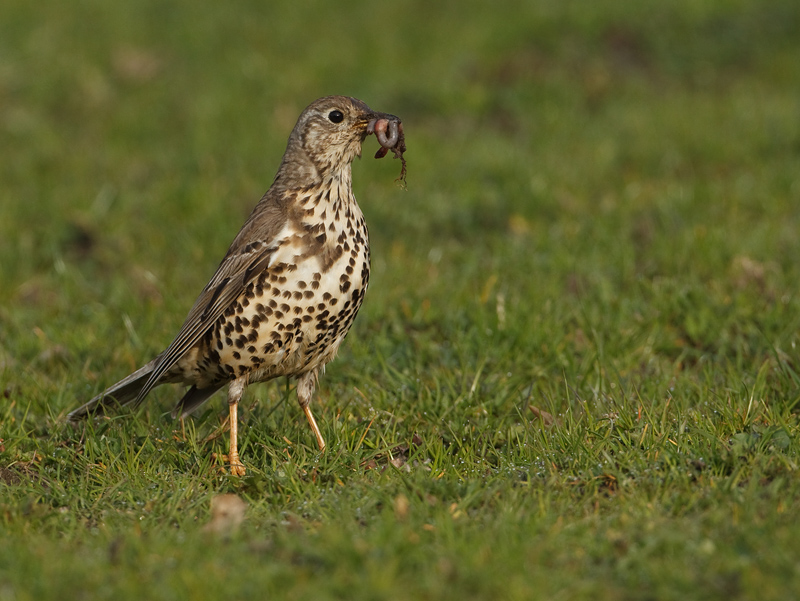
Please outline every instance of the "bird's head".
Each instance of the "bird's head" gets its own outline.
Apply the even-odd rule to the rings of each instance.
[[[359,99],[343,96],[328,96],[315,101],[304,110],[290,136],[284,163],[295,163],[299,166],[304,163],[310,162],[320,176],[348,166],[356,156],[360,156],[363,141],[370,133],[375,133],[382,147],[394,148],[402,138],[402,125],[399,118],[393,115],[374,111]]]

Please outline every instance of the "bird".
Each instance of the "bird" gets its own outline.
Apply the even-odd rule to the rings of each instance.
[[[370,250],[367,224],[353,193],[351,166],[368,134],[375,134],[380,145],[375,157],[380,158],[390,150],[403,161],[401,179],[405,179],[405,143],[402,122],[396,115],[374,111],[359,99],[345,96],[328,96],[314,101],[302,112],[289,137],[287,146],[273,183],[254,208],[216,270],[192,306],[180,330],[166,349],[152,360],[67,415],[71,423],[125,404],[139,405],[153,388],[167,382],[190,386],[175,407],[173,417],[186,417],[227,384],[230,432],[228,461],[232,475],[244,476],[247,471],[238,454],[238,405],[247,386],[282,376],[296,379],[296,395],[321,452],[327,447],[310,407],[319,376],[336,355],[362,304],[370,277]]]

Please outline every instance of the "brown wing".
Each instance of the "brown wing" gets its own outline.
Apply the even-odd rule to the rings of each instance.
[[[162,354],[157,357],[155,368],[136,398],[135,405],[140,404],[148,393],[158,384],[161,377],[173,367],[188,350],[192,348],[252,281],[266,270],[274,252],[279,248],[281,240],[280,234],[289,220],[281,204],[271,199],[269,191],[254,210],[232,244],[216,272],[195,302],[176,337]]]

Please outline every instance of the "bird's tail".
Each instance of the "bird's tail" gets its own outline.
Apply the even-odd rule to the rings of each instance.
[[[185,394],[183,398],[177,404],[172,413],[173,418],[179,417],[183,419],[193,412],[218,390],[228,382],[223,382],[201,389],[196,388],[196,386],[192,386]]]
[[[135,401],[156,366],[156,359],[144,366],[99,394],[83,405],[68,414],[68,420],[77,421],[95,412],[103,413],[107,409],[128,404]]]

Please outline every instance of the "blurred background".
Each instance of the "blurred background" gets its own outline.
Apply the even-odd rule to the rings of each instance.
[[[373,161],[374,139],[354,167],[355,189],[372,232],[374,271],[370,294],[332,382],[356,370],[373,371],[375,389],[394,387],[385,364],[417,381],[442,369],[469,384],[479,367],[503,404],[529,386],[557,386],[561,377],[594,394],[608,386],[607,373],[660,390],[687,366],[737,367],[756,372],[775,345],[796,359],[800,147],[800,11],[795,0],[437,2],[247,2],[30,2],[7,0],[0,19],[0,362],[5,385],[48,401],[55,415],[147,360],[167,344],[253,206],[272,181],[290,131],[301,110],[318,96],[346,93],[403,118],[407,135],[408,191],[398,188],[399,161]]]

